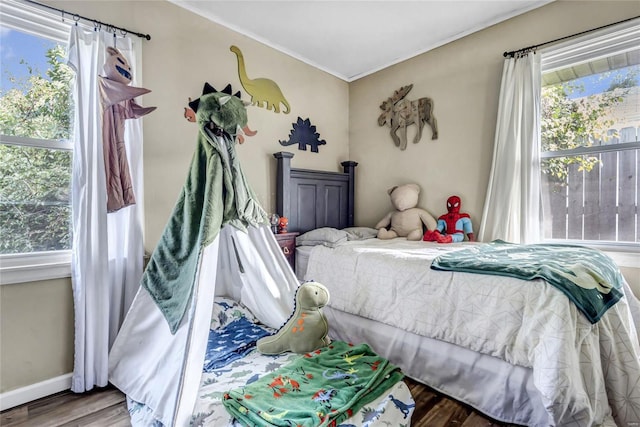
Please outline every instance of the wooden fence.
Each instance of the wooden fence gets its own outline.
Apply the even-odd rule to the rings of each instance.
[[[544,220],[544,237],[549,238],[619,242],[640,242],[639,219],[640,180],[638,176],[640,172],[640,149],[634,148],[624,150],[590,154],[586,156],[598,158],[599,162],[591,171],[581,171],[575,163],[569,166],[567,181],[559,182],[545,174],[542,175],[542,185]],[[608,145],[640,141],[640,128],[629,127],[618,130],[617,135],[605,141],[600,141],[600,145]],[[616,131],[610,131],[610,135],[616,135]]]

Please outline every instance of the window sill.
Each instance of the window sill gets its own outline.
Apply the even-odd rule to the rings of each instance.
[[[636,268],[640,268],[640,252],[602,249],[605,253],[613,259],[619,267]]]
[[[575,240],[559,240],[549,239],[544,241],[544,243],[562,244],[579,245],[588,247],[599,250],[603,252],[613,259],[616,264],[620,267],[635,268],[640,268],[640,246],[636,243],[611,243]]]
[[[71,277],[71,251],[53,251],[27,254],[4,255],[0,256],[0,285],[5,285],[46,280]]]
[[[616,264],[620,267],[640,268],[640,245],[633,243],[622,243],[618,244],[602,243],[596,243],[590,242],[583,244],[603,252],[613,259]]]

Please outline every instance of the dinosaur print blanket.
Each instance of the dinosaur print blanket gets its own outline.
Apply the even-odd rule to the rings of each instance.
[[[403,375],[398,368],[373,352],[366,344],[354,345],[336,341],[330,345],[298,358],[292,362],[244,387],[234,389],[226,393],[223,398],[223,403],[229,413],[244,425],[251,426],[319,426],[336,425],[350,417],[402,379]]]
[[[623,278],[613,262],[607,255],[597,250],[580,246],[548,244],[517,245],[498,240],[487,244],[473,246],[463,250],[447,253],[434,259],[430,267],[437,270],[457,271],[482,274],[501,275],[528,280],[542,278],[565,294],[588,319],[592,324],[597,322],[606,311],[622,297],[622,286]]]
[[[210,372],[214,369],[223,367],[234,361],[238,360],[249,353],[255,348],[258,339],[265,336],[270,335],[270,332],[244,317],[238,319],[233,321],[225,327],[220,329],[210,329],[205,357],[204,372]]]

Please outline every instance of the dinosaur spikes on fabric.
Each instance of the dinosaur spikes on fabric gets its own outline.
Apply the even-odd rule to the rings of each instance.
[[[207,82],[205,82],[202,93],[202,95],[218,92],[215,88]],[[196,113],[200,102],[199,98],[193,101],[189,97],[189,107],[194,111],[192,112]],[[227,85],[221,92],[230,95],[232,94],[232,88],[231,84],[227,84]],[[237,98],[241,99],[241,91],[237,91],[233,96],[237,97]],[[185,117],[187,117],[186,112],[185,108]],[[191,120],[187,119],[190,121],[194,121],[196,120]]]
[[[203,89],[202,95],[208,94],[211,93],[218,92],[216,89],[207,82],[205,82]]]
[[[231,84],[227,84],[227,86],[220,92],[230,95],[232,95],[233,90]],[[233,96],[237,97],[237,98],[241,99],[241,91],[237,91]]]
[[[215,88],[207,82],[205,82],[203,87],[202,94],[203,95],[218,92]],[[195,100],[191,101],[190,97],[189,100],[189,107],[195,112],[197,112],[200,100],[199,98]]]
[[[198,98],[192,101],[189,97],[190,102],[188,103],[189,107],[194,113],[198,111],[197,110],[199,105],[200,99]],[[193,121],[195,121],[194,119]]]
[[[232,91],[231,84],[227,84],[227,86],[220,92],[230,95],[232,94]]]

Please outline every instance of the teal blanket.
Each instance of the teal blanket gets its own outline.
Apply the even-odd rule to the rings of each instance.
[[[613,261],[605,254],[597,250],[579,246],[547,244],[517,245],[498,240],[487,244],[473,246],[467,249],[451,252],[436,258],[431,265],[431,269],[508,276],[526,280],[543,279],[564,293],[592,323],[596,323],[606,311],[622,297],[622,275]]]
[[[365,344],[354,346],[341,341],[337,341],[326,347],[305,355],[248,385],[225,393],[223,403],[228,412],[245,426],[293,426],[308,427],[337,425],[359,411],[363,407],[377,398],[393,385],[402,379],[403,375],[398,368],[376,354]]]
[[[176,332],[190,303],[197,275],[202,249],[214,241],[223,225],[230,224],[240,229],[246,229],[246,225],[266,223],[266,215],[246,181],[235,152],[235,142],[225,136],[215,136],[203,128],[198,135],[197,145],[185,184],[162,236],[152,255],[143,275],[141,284],[149,293],[165,317],[172,333]]]

